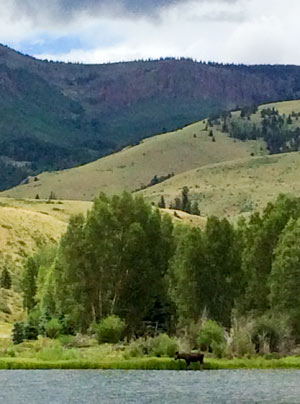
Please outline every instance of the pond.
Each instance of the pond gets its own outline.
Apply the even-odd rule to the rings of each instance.
[[[150,403],[161,404],[238,403],[300,403],[300,371],[294,370],[261,370],[178,371],[99,371],[35,370],[2,370],[0,374],[0,403],[11,404],[66,404],[70,403],[105,404],[146,404]]]

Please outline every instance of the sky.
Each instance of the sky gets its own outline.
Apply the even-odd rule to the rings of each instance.
[[[101,63],[165,57],[188,57],[197,60],[230,63],[259,64],[267,63],[274,64],[300,64],[300,48],[299,43],[300,25],[300,0],[0,0],[0,42],[24,53],[42,59],[88,63]]]

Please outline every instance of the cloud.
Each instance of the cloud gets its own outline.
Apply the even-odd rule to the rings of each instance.
[[[289,63],[300,64],[300,51],[298,47],[299,30],[297,21],[300,10],[300,2],[296,0],[255,0],[104,0],[38,0],[0,0],[0,41],[6,43],[20,50],[42,58],[67,61],[91,63],[171,56],[181,56],[190,57],[200,60],[212,60],[222,62],[251,63]]]

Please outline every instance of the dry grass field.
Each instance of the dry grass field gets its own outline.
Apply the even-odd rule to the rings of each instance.
[[[245,159],[211,165],[186,172],[160,184],[142,191],[143,195],[150,201],[157,202],[163,194],[167,205],[181,194],[182,187],[189,186],[191,199],[199,201],[199,206],[202,216],[212,215],[230,217],[264,208],[267,203],[273,200],[281,193],[289,193],[295,195],[300,195],[300,152]]]

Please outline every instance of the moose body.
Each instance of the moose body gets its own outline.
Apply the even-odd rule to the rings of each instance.
[[[182,359],[184,359],[188,368],[191,362],[200,362],[201,366],[203,364],[204,356],[204,354],[200,353],[182,353],[176,352],[175,356],[175,360]]]

